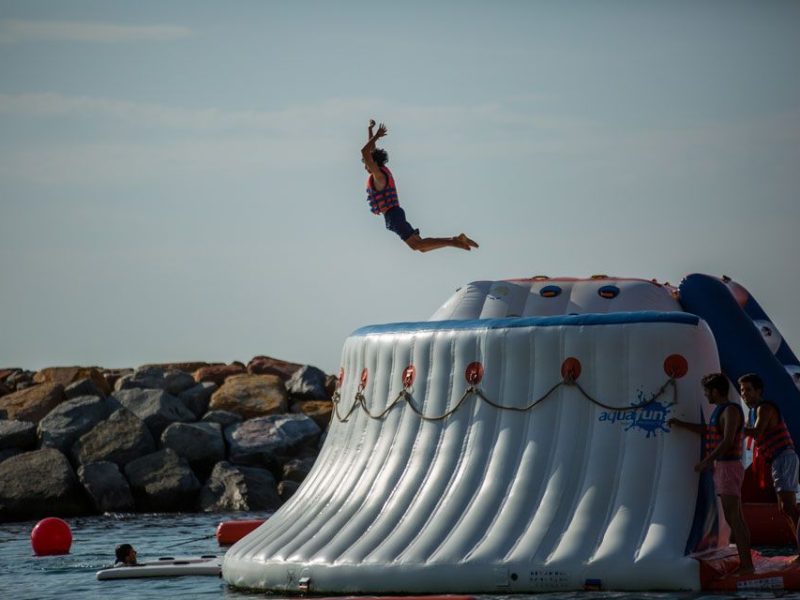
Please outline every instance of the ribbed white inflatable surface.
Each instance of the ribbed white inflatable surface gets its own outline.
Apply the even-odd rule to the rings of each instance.
[[[434,314],[430,320],[466,319],[565,315],[570,314],[605,313],[648,310],[663,311],[682,311],[681,307],[674,295],[675,288],[649,280],[599,276],[591,279],[555,278],[540,277],[500,281],[476,281],[459,288]]]
[[[312,593],[357,593],[526,592],[582,589],[588,580],[600,580],[604,590],[699,589],[698,563],[685,556],[697,536],[692,527],[698,502],[698,479],[692,467],[700,458],[700,440],[688,432],[667,430],[665,420],[672,416],[697,421],[707,409],[698,380],[703,374],[719,369],[713,338],[703,322],[682,312],[655,312],[383,325],[358,330],[345,343],[338,410],[345,423],[335,418],[314,469],[293,497],[272,518],[229,550],[223,562],[223,579],[236,586],[296,594],[306,583]],[[664,390],[648,408],[637,411],[628,408],[658,394]],[[562,373],[577,375],[576,386],[565,383]],[[407,397],[399,394],[411,380],[409,364],[414,370]],[[676,376],[673,387],[665,369]],[[592,400],[620,409],[598,407]],[[450,417],[434,420],[455,408]]]

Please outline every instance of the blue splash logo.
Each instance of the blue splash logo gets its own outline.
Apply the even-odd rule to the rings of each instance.
[[[655,437],[659,431],[669,434],[669,429],[665,426],[671,407],[676,403],[663,404],[657,401],[653,401],[637,410],[629,409],[622,409],[614,411],[603,411],[598,420],[602,422],[615,423],[619,422],[627,425],[624,430],[626,432],[632,429],[638,429],[646,432],[646,438]],[[646,400],[641,390],[637,392],[638,402],[631,403],[631,407],[642,405]]]

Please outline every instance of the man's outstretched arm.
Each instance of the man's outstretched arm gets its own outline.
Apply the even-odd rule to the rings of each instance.
[[[372,157],[372,152],[375,148],[375,144],[378,139],[387,135],[388,131],[385,125],[382,123],[378,126],[378,130],[373,134],[374,121],[371,119],[369,129],[369,138],[367,142],[361,150],[362,155],[362,159],[367,168],[372,175],[379,187],[385,186],[385,176],[377,164]]]

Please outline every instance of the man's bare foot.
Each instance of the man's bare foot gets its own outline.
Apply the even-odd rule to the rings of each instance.
[[[461,236],[457,236],[450,239],[456,247],[467,251],[471,251],[471,247],[465,240],[461,239]]]
[[[463,233],[462,233],[457,236],[457,241],[467,244],[468,247],[474,248],[478,248],[480,246],[476,242],[468,237]]]

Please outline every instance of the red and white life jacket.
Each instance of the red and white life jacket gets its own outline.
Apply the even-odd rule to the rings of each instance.
[[[371,212],[377,215],[383,214],[393,207],[399,206],[398,195],[395,182],[391,172],[386,166],[379,167],[387,179],[385,187],[381,190],[375,189],[374,178],[371,173],[366,183],[367,195],[367,200],[370,206]]]
[[[761,402],[759,406],[766,404],[773,406],[778,413],[779,419],[779,423],[774,427],[765,431],[760,435],[757,436],[755,441],[758,452],[767,464],[771,463],[773,459],[788,449],[794,449],[793,441],[786,425],[781,415],[779,408],[774,403],[768,402]]]
[[[705,454],[707,455],[718,447],[724,438],[723,431],[719,424],[719,419],[723,411],[730,406],[734,407],[739,411],[742,416],[741,422],[733,445],[726,453],[716,458],[716,461],[726,461],[741,460],[743,447],[743,435],[744,417],[741,407],[730,402],[726,402],[717,406],[713,412],[706,428],[704,437],[705,445]]]

